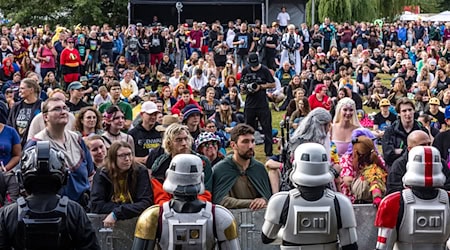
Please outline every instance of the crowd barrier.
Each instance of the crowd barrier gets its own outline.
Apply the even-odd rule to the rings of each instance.
[[[238,225],[240,245],[242,250],[272,250],[279,249],[279,240],[273,244],[267,245],[263,244],[261,240],[261,229],[264,222],[264,216],[265,210],[260,210],[254,211],[247,209],[230,210],[235,217]],[[117,221],[114,228],[104,228],[102,222],[106,215],[88,214],[89,219],[90,219],[95,230],[102,250],[110,250],[114,249],[118,250],[127,249],[131,249],[134,236],[134,231],[137,218],[123,221]],[[357,222],[358,241],[359,249],[374,249],[376,244],[377,234],[377,230],[373,225],[376,212],[376,208],[369,204],[367,205],[355,205],[353,206]]]

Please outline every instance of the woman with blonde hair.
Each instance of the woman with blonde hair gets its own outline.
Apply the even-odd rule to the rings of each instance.
[[[393,87],[389,92],[389,94],[387,98],[391,103],[394,107],[398,99],[402,98],[407,96],[408,90],[406,89],[406,85],[405,80],[401,77],[397,77],[394,82],[394,86]]]
[[[153,204],[153,194],[149,179],[148,170],[143,166],[137,165],[134,159],[134,154],[130,144],[123,141],[117,141],[112,144],[107,153],[105,166],[98,170],[94,177],[91,195],[91,212],[101,214],[109,214],[103,221],[105,227],[113,227],[116,221],[130,219],[138,216],[147,208]]]
[[[331,137],[332,141],[336,144],[337,150],[339,157],[343,155],[347,150],[348,147],[351,142],[351,136],[353,131],[361,126],[358,119],[356,109],[356,105],[354,101],[350,98],[344,96],[338,103],[336,107],[336,111],[335,115],[333,119],[333,123],[331,133]]]

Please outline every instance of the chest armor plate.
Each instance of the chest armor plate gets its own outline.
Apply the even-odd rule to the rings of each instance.
[[[213,221],[212,206],[210,202],[206,202],[206,207],[197,213],[177,213],[169,207],[169,202],[163,203],[162,223],[160,245],[163,249],[173,250],[178,249],[186,250],[207,249],[213,249],[215,245],[215,239],[213,229]]]
[[[316,201],[311,202],[304,199],[300,196],[300,192],[296,189],[290,191],[290,201],[288,215],[283,235],[283,240],[292,243],[301,245],[322,244],[326,244],[336,242],[338,230],[337,225],[337,219],[334,204],[335,195],[332,191],[326,190],[322,198]]]
[[[445,241],[450,237],[448,228],[449,218],[449,201],[447,192],[443,190],[440,191],[437,197],[431,200],[423,200],[416,197],[414,195],[410,189],[405,189],[402,194],[404,205],[404,215],[398,231],[398,240],[397,245],[412,244],[414,248],[406,248],[409,249],[440,249],[440,245],[444,246]]]

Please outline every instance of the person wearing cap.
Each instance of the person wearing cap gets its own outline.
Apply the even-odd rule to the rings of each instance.
[[[246,23],[242,23],[240,27],[240,31],[236,33],[236,34],[233,41],[233,47],[235,47],[236,51],[236,72],[240,72],[239,68],[241,67],[242,69],[248,65],[249,56],[249,52],[254,50],[253,49],[255,45],[255,44],[253,40],[253,36],[247,31],[247,25]]]
[[[444,113],[439,110],[440,105],[440,101],[438,98],[434,97],[429,100],[428,104],[429,108],[425,111],[425,115],[426,113],[432,117],[431,124],[433,127],[441,131],[446,131],[447,129],[446,123],[445,121],[445,117]]]
[[[135,156],[135,160],[141,164],[145,164],[148,156],[151,151],[159,147],[162,143],[162,138],[160,133],[156,130],[156,126],[158,125],[156,121],[157,115],[160,111],[157,108],[156,104],[150,101],[147,101],[142,104],[140,114],[142,121],[135,127],[127,133],[132,136],[134,140]]]
[[[201,120],[203,116],[200,108],[193,104],[188,104],[182,111],[182,124],[186,125],[190,134],[194,140],[197,138],[202,131],[201,128]]]
[[[71,83],[70,83],[67,89],[69,93],[69,99],[66,103],[71,113],[75,114],[74,115],[78,113],[80,109],[89,105],[82,100],[84,95],[83,90],[83,86],[79,81],[75,81]]]
[[[195,141],[194,143],[194,147],[196,152],[207,157],[210,162],[212,167],[214,167],[219,161],[223,160],[225,156],[220,152],[221,146],[221,140],[219,136],[211,132],[202,132]]]
[[[81,76],[80,79],[80,81],[83,86],[82,91],[84,95],[83,101],[87,103],[90,102],[91,98],[95,97],[90,94],[94,92],[94,86],[91,85],[88,80],[87,76]],[[96,85],[95,88],[96,89],[97,89]]]
[[[268,90],[276,87],[275,81],[269,69],[265,66],[260,64],[258,56],[256,53],[250,53],[248,60],[249,65],[242,70],[241,83],[241,90],[245,90],[244,84],[252,83],[243,81],[248,77],[251,79],[258,79],[256,82],[257,86],[255,91],[250,92],[248,91],[244,109],[245,123],[256,129],[258,128],[257,121],[258,120],[262,127],[264,135],[264,150],[267,157],[273,155],[272,126],[272,118],[270,114],[270,110],[266,92]]]
[[[389,109],[391,105],[390,101],[388,99],[384,98],[380,100],[379,105],[380,111],[374,116],[374,120],[373,133],[377,138],[382,138],[387,127],[391,126],[397,119],[397,116],[390,112]]]

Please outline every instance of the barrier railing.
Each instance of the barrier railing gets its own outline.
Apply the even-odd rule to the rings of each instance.
[[[238,209],[236,210],[230,210],[235,217],[238,225],[241,249],[246,250],[272,250],[279,249],[277,243],[269,245],[263,244],[261,240],[261,229],[264,222],[264,216],[265,210],[260,210],[254,211],[247,209]],[[92,214],[88,214],[89,219],[91,220],[92,224],[96,231],[102,250],[123,249],[130,249],[132,245],[134,236],[134,231],[137,218],[123,221],[117,221],[114,228],[104,228],[102,222],[106,215]],[[376,210],[372,205],[355,205],[353,206],[357,222],[358,241],[359,249],[374,249],[376,244],[377,234],[377,229],[373,226]]]

